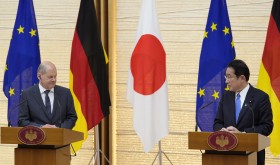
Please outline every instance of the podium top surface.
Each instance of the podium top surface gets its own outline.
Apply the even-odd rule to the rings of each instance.
[[[269,146],[270,146],[270,139],[267,137],[260,134],[254,133],[234,133],[238,140],[238,142],[237,146],[233,149],[230,151],[249,151],[256,152],[261,150]],[[190,149],[209,150],[214,150],[208,145],[207,141],[210,134],[211,136],[212,132],[188,132],[188,148]]]
[[[69,129],[59,128],[41,128],[45,133],[45,140],[39,145],[53,145],[57,146],[61,145],[65,145],[78,141],[83,140],[83,134],[82,132],[74,131]],[[24,144],[19,140],[18,136],[18,133],[22,127],[1,127],[0,130],[0,140],[1,144]]]

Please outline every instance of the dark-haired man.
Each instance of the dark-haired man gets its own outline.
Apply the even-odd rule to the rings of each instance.
[[[264,92],[260,90],[255,88],[248,83],[250,75],[249,69],[245,62],[241,60],[234,60],[228,64],[225,77],[229,90],[224,93],[220,101],[213,127],[215,131],[227,131],[233,133],[238,133],[242,132],[247,133],[258,133],[267,136],[271,133],[273,128],[271,104],[268,95]],[[263,150],[258,152],[257,159],[258,165],[265,165],[265,151]]]

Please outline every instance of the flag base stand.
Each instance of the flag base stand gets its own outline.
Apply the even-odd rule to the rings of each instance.
[[[158,158],[159,164],[160,165],[162,165],[162,154],[164,154],[164,155],[167,159],[171,165],[173,165],[173,164],[167,155],[163,150],[162,152],[161,146],[161,142],[160,140],[158,146],[159,144],[159,150],[153,162],[152,161],[152,165],[153,165],[157,158]]]
[[[102,151],[101,149],[100,151],[99,142],[99,127],[97,124],[95,127],[95,131],[96,147],[95,151],[88,164],[89,165],[91,165],[89,164],[93,161],[93,164],[97,163],[95,164],[100,165],[100,154],[105,158],[109,165],[110,165],[110,161],[109,160],[106,156]],[[93,159],[93,157],[94,158],[94,162]]]

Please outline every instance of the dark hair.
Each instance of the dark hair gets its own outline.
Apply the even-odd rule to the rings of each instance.
[[[232,61],[228,64],[228,66],[226,67],[231,68],[234,70],[236,76],[239,77],[242,75],[244,75],[246,79],[246,81],[249,81],[250,73],[249,69],[245,62],[241,60],[236,59]]]

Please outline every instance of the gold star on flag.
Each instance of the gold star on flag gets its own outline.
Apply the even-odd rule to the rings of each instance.
[[[10,96],[15,95],[14,90],[14,88],[10,88],[9,92]]]
[[[31,37],[36,36],[36,30],[31,29],[31,31],[29,32],[31,35]]]
[[[4,68],[4,71],[7,71],[8,70],[7,63]]]
[[[232,41],[231,43],[232,49],[234,46],[234,41]]]
[[[228,34],[229,34],[229,27],[228,29],[225,25],[225,29],[223,31],[225,35]]]
[[[201,89],[201,87],[198,93],[200,96],[200,97],[206,94],[204,92],[205,90],[206,89]]]
[[[18,34],[23,33],[24,33],[24,26],[23,28],[20,24],[20,27],[16,30],[18,30]]]
[[[230,91],[229,90],[228,84],[225,89],[226,91]]]
[[[204,38],[208,38],[208,32],[206,30],[204,33]]]
[[[214,90],[214,92],[212,96],[213,96],[215,100],[219,98],[219,92],[218,92]]]
[[[211,26],[212,32],[215,30],[217,30],[217,23],[216,25],[213,21]]]
[[[108,56],[103,46],[102,45],[104,54],[105,59],[105,63],[108,64],[109,61]]]

